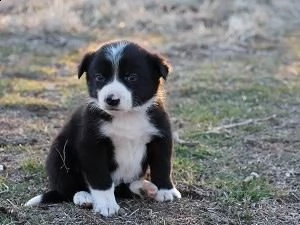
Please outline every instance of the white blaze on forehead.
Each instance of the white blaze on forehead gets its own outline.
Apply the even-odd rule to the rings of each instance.
[[[105,52],[105,55],[112,63],[115,77],[118,72],[118,68],[120,60],[122,56],[124,49],[128,44],[128,42],[124,41],[120,41],[122,42],[113,43],[108,45],[104,48]]]

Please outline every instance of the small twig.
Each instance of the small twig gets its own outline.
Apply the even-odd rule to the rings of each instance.
[[[190,141],[186,141],[180,138],[178,132],[173,132],[173,138],[174,142],[182,145],[185,145],[189,147],[193,147],[198,145],[199,143],[200,142]]]
[[[67,170],[70,168],[67,168],[65,163],[66,155],[66,146],[68,142],[68,139],[67,139],[64,145],[63,152],[63,158],[64,164]]]
[[[133,215],[138,211],[140,210],[138,209],[136,209],[136,210],[132,212],[132,213],[127,216],[128,217],[132,216]]]
[[[15,208],[17,208],[17,204],[16,206],[10,199],[5,199]]]
[[[267,216],[265,216],[262,212],[260,213],[265,220],[266,220],[267,224],[269,224],[269,220],[268,220]]]
[[[95,216],[91,216],[90,213],[89,213],[85,211],[83,211],[83,214],[90,219],[94,221],[96,220],[99,224],[99,222],[100,220],[102,224],[109,224],[104,220],[100,218],[102,217],[99,216],[95,218]]]
[[[70,219],[71,219],[70,215],[65,212],[64,211],[64,215],[68,217]]]
[[[4,190],[0,190],[0,194],[4,193],[9,192],[9,188],[6,184],[2,183],[1,186],[4,186]],[[0,187],[1,189],[3,188],[1,187]]]
[[[295,197],[298,202],[300,199],[299,197],[298,197],[293,193],[290,194],[293,195],[294,199]]]
[[[221,131],[225,131],[232,128],[243,126],[251,124],[254,124],[260,122],[267,121],[271,119],[276,118],[276,115],[273,115],[268,117],[259,119],[249,119],[241,122],[229,124],[212,128],[212,129],[204,133],[209,134],[217,134],[221,132]]]
[[[67,139],[64,145],[63,151],[63,155],[61,154],[57,148],[55,148],[55,149],[59,155],[63,163],[63,164],[60,169],[65,168],[67,172],[68,172],[70,168],[68,168],[65,162],[66,158],[66,146],[68,142],[68,139]]]

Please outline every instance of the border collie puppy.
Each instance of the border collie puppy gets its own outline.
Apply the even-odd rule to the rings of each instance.
[[[53,142],[47,159],[46,166],[50,184],[50,192],[34,197],[24,205],[31,206],[38,205],[42,203],[54,203],[73,200],[76,205],[85,206],[89,205],[93,207],[94,211],[104,216],[111,216],[118,212],[119,208],[114,195],[128,196],[133,193],[141,196],[141,190],[158,201],[171,201],[175,198],[181,198],[181,193],[174,187],[171,177],[172,136],[169,118],[164,108],[161,83],[162,79],[166,79],[170,69],[168,65],[162,57],[152,53],[134,43],[126,41],[118,41],[105,44],[96,51],[87,53],[79,66],[78,73],[79,78],[85,73],[90,98],[89,102],[78,108]],[[151,182],[144,180],[148,167],[150,171]]]

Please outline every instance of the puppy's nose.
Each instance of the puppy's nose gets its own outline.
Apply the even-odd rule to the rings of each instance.
[[[114,107],[118,106],[120,103],[120,99],[114,95],[112,94],[110,95],[108,95],[105,100],[105,101],[107,104],[108,105]]]

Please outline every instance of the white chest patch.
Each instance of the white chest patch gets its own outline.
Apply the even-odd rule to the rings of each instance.
[[[113,182],[117,185],[122,182],[128,183],[138,178],[141,171],[141,164],[146,152],[146,144],[150,142],[152,135],[158,134],[158,130],[149,122],[148,118],[144,112],[132,112],[128,113],[124,113],[114,117],[113,121],[105,124],[101,128],[101,133],[109,137],[112,141],[115,148],[115,159],[117,163],[118,167],[112,174]]]

